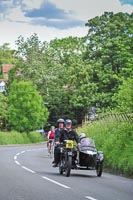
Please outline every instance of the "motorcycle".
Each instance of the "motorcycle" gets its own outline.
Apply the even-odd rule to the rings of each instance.
[[[65,172],[65,176],[68,177],[69,177],[72,169],[81,170],[96,170],[96,173],[99,178],[102,175],[104,159],[104,155],[102,151],[97,151],[97,150],[95,146],[94,140],[90,138],[84,138],[82,142],[81,140],[81,146],[82,147],[78,148],[74,145],[74,142],[71,140],[65,140],[65,142],[60,144],[60,156],[59,169],[59,173],[62,174]],[[74,153],[75,147],[76,147],[77,151],[77,157],[78,158],[74,159]],[[74,164],[73,166],[73,162],[74,160]]]
[[[66,140],[62,143],[60,143],[60,156],[59,169],[59,173],[62,174],[65,172],[65,176],[68,177],[70,176],[72,166],[72,162],[73,152],[74,142],[71,140]]]

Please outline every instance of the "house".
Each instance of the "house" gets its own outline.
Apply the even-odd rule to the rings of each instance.
[[[13,68],[13,65],[11,64],[2,64],[2,73],[4,77],[4,79],[8,80],[8,74],[9,70]]]
[[[4,79],[0,79],[0,92],[4,92],[5,91],[6,83]]]
[[[0,79],[0,92],[4,92],[6,88],[6,84],[8,80],[8,74],[9,70],[13,68],[13,65],[11,64],[2,64],[2,74],[4,78],[2,79]]]

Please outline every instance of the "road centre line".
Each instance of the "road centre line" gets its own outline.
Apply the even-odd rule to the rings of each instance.
[[[17,161],[14,162],[18,165],[19,165],[21,164]]]
[[[14,156],[14,160],[18,159],[17,158],[17,156]]]
[[[47,180],[56,184],[67,189],[69,189],[71,188],[67,186],[58,182],[53,180],[53,179],[48,178],[44,176],[41,177],[46,180]]]
[[[25,151],[21,151],[21,153],[25,153]]]
[[[18,165],[20,165],[23,169],[27,170],[27,171],[32,173],[35,174],[36,172],[26,167],[21,165],[17,160],[17,155],[19,155],[26,152],[27,151],[33,151],[33,148],[32,150],[28,149],[30,150],[22,151],[19,153],[17,153],[14,157],[14,162]],[[44,176],[42,176],[40,177],[55,184],[67,189],[70,189],[70,187],[69,187],[54,180]]]
[[[24,166],[21,166],[22,168],[32,173],[36,173],[36,172]]]
[[[98,200],[94,198],[89,196],[86,196],[84,197],[90,200]]]

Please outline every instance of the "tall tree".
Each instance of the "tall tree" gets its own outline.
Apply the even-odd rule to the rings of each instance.
[[[102,16],[93,18],[86,23],[86,25],[89,29],[88,34],[86,38],[87,46],[87,50],[85,54],[84,59],[87,64],[90,64],[93,71],[92,82],[96,84],[97,89],[96,94],[96,101],[102,106],[100,107],[105,107],[112,106],[111,98],[114,93],[117,92],[119,84],[121,84],[121,77],[126,78],[133,75],[132,64],[133,43],[132,41],[133,19],[132,14],[122,13],[113,14],[112,12],[110,13],[105,12]]]
[[[8,106],[7,97],[2,93],[0,93],[0,129],[6,129],[7,127],[8,113]]]
[[[52,121],[56,121],[57,118],[61,116],[65,118],[73,115],[77,116],[77,113],[74,114],[74,109],[77,110],[77,106],[74,107],[75,104],[71,101],[71,98],[73,91],[71,88],[74,88],[76,80],[75,79],[75,71],[81,70],[82,60],[82,52],[85,51],[85,47],[83,43],[83,39],[77,38],[73,38],[71,37],[59,40],[59,39],[52,40],[49,44],[45,42],[43,43],[40,42],[36,34],[29,38],[25,41],[21,35],[17,41],[18,48],[17,55],[21,56],[25,60],[21,63],[22,69],[22,76],[19,78],[23,80],[28,80],[30,79],[33,83],[37,85],[38,89],[43,97],[51,114],[50,113],[50,117]],[[11,79],[14,80],[14,71]],[[81,117],[81,111],[79,115]],[[84,106],[82,105],[81,109]]]
[[[112,98],[115,103],[116,101],[116,105],[115,110],[119,111],[120,112],[129,113],[133,113],[133,79],[128,78],[128,79],[123,81],[123,84],[119,86],[119,88],[118,93],[115,93],[115,94]]]
[[[9,115],[9,123],[13,129],[14,129],[21,132],[25,131],[28,132],[32,130],[34,130],[41,127],[45,125],[47,121],[48,115],[49,114],[47,109],[44,104],[44,102],[41,96],[38,94],[36,86],[32,86],[34,85],[30,82],[20,81],[22,82],[13,82],[10,87],[9,92],[9,111],[8,109]]]
[[[0,65],[5,64],[15,64],[17,60],[17,58],[15,56],[15,50],[11,50],[9,46],[9,43],[5,43],[1,46],[0,47]]]

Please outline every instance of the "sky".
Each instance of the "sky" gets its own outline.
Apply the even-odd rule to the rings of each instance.
[[[71,36],[76,37],[74,36],[81,37],[86,36],[89,28],[84,25],[88,20],[93,18],[97,16],[101,16],[105,12],[111,12],[115,13],[122,12],[131,14],[133,11],[133,0],[0,0],[0,47],[5,43],[9,43],[11,49],[16,49],[15,42],[21,34],[25,39],[25,40],[35,33],[37,34],[40,41],[50,41],[56,38],[60,39]]]

